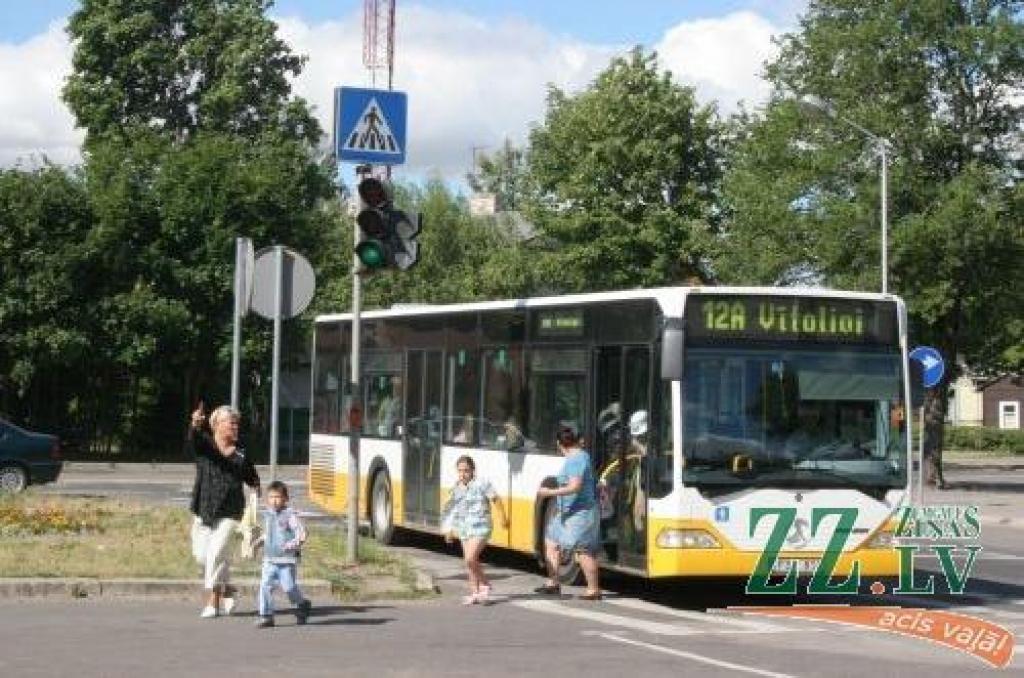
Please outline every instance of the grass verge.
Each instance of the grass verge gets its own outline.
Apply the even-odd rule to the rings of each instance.
[[[184,508],[151,506],[121,500],[68,498],[35,494],[30,490],[18,496],[0,496],[0,577],[128,579],[141,578],[168,579],[200,579],[201,569],[192,558],[190,546],[191,515]],[[340,598],[348,600],[424,596],[415,587],[416,573],[407,560],[366,539],[360,540],[360,565],[345,565],[345,546],[339,532],[312,525],[301,563],[301,579],[326,579]],[[234,559],[232,570],[234,578],[259,578],[259,561]]]

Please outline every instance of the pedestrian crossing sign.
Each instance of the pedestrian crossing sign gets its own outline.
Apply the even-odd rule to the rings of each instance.
[[[406,134],[407,98],[405,92],[345,87],[335,88],[334,137],[336,157],[339,162],[347,162],[392,165],[404,164],[406,155]]]

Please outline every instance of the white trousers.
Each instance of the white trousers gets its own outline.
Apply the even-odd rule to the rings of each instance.
[[[198,562],[204,566],[204,588],[209,591],[221,586],[226,586],[230,581],[230,566],[232,539],[239,522],[229,518],[221,518],[213,529],[203,524],[197,516],[192,527],[193,552]]]

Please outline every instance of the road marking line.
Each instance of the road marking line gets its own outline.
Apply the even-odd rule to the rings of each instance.
[[[711,657],[648,643],[623,637],[608,633],[599,633],[598,635],[603,638],[683,658],[690,660],[736,671],[751,673],[772,678],[796,678],[790,674],[777,673],[756,668],[715,659]]]
[[[895,598],[895,604],[905,604],[954,610],[961,609],[996,609],[994,608],[984,608],[977,606],[965,607],[963,601],[973,598],[1005,604],[1011,604],[1024,605],[1024,599],[1009,599],[998,594],[982,593],[965,593],[962,600],[945,600],[921,596],[900,595]]]
[[[965,606],[957,601],[948,601],[906,596],[904,600],[911,604],[916,604],[922,607],[926,606],[935,609],[940,609],[954,613],[959,613],[986,618],[1024,619],[1024,613],[995,607],[978,606],[978,605]],[[1000,600],[987,594],[979,594],[975,597],[981,597],[988,600],[997,600],[1004,603],[1024,604],[1024,600]]]
[[[955,608],[953,611],[969,613],[973,615],[984,615],[990,617],[1012,619],[1024,619],[1024,613],[981,606],[971,606],[973,607]]]
[[[741,629],[746,632],[761,632],[784,631],[791,630],[784,626],[729,617],[721,613],[706,613],[680,610],[666,607],[642,600],[629,598],[606,599],[607,604],[691,620],[706,624],[716,624],[737,629]]]
[[[527,600],[511,603],[516,606],[545,613],[561,615],[598,623],[621,627],[658,635],[675,636],[698,635],[699,631],[685,626],[659,622],[649,621],[591,610],[586,610],[562,605],[556,602],[539,600]]]

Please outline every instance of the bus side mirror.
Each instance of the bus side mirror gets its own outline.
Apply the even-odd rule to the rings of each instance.
[[[909,370],[911,401],[911,407],[915,409],[923,406],[925,391],[923,384],[923,365],[917,360],[909,359]]]
[[[661,379],[666,380],[680,380],[683,376],[683,328],[681,319],[667,318],[663,329],[661,351]]]

